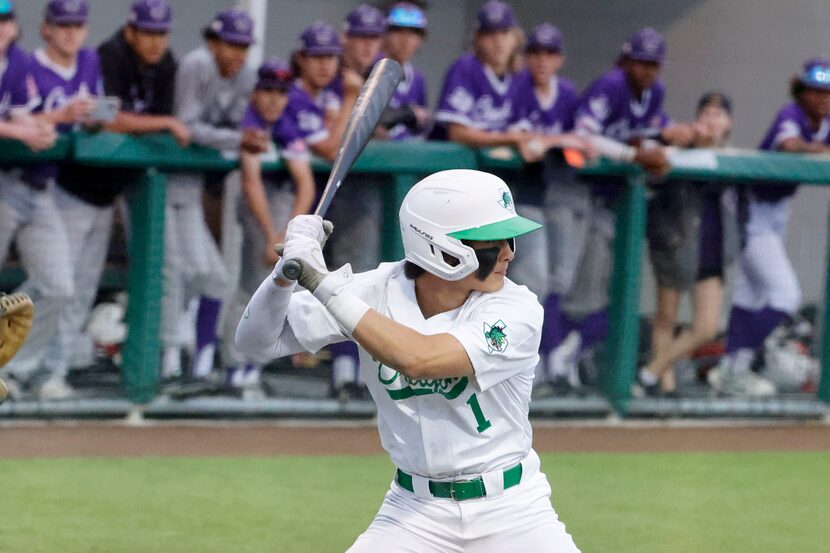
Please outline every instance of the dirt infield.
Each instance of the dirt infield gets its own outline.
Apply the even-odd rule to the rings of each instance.
[[[156,424],[138,427],[112,424],[84,423],[80,424],[11,424],[0,427],[0,458],[107,456],[249,456],[343,454],[350,455],[382,453],[376,427],[368,425],[347,425],[335,423],[331,425],[259,424]],[[647,425],[535,425],[534,446],[540,452],[653,452],[764,451],[774,450],[815,451],[830,450],[830,425],[814,423],[765,425],[697,425],[687,426]]]

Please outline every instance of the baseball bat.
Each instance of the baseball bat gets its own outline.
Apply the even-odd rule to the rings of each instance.
[[[349,170],[370,139],[379,121],[381,115],[386,108],[403,76],[403,70],[399,62],[385,58],[376,63],[362,88],[348,121],[325,188],[313,214],[324,216]],[[291,280],[297,280],[301,272],[301,265],[295,260],[285,260],[282,273]]]

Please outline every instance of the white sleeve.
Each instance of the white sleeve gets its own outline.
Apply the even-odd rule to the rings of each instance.
[[[472,363],[478,387],[483,391],[511,377],[524,372],[534,373],[539,358],[538,353],[540,342],[543,311],[537,300],[523,287],[516,287],[512,292],[485,300],[460,324],[449,331],[464,347]]]

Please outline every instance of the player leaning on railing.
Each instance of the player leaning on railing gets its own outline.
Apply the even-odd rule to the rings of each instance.
[[[359,344],[361,374],[377,406],[381,441],[398,470],[376,519],[354,544],[349,552],[530,551],[574,552],[578,550],[550,504],[551,489],[533,449],[528,411],[542,323],[542,309],[531,291],[506,279],[516,237],[539,228],[538,224],[517,215],[508,185],[493,175],[469,169],[435,173],[415,185],[403,200],[399,217],[406,261],[381,264],[377,269],[353,276],[348,265],[329,273],[321,249],[329,230],[318,216],[301,216],[289,222],[283,258],[299,260],[303,267],[299,282],[307,291],[294,293],[295,285],[282,276],[283,260],[257,290],[239,325],[236,345],[252,354],[279,357],[302,351],[316,351],[330,343],[350,339]]]

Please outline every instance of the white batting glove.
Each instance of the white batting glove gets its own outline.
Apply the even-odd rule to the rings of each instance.
[[[310,252],[313,247],[311,243],[318,243],[320,251],[317,268],[326,271],[321,248],[333,231],[333,224],[317,215],[299,215],[289,221],[286,231],[284,245],[279,244],[274,247],[280,257],[272,274],[273,278],[288,280],[283,273],[284,260],[297,258]],[[293,240],[294,244],[292,248],[288,246]]]

